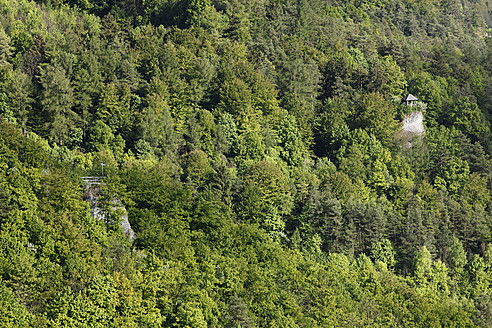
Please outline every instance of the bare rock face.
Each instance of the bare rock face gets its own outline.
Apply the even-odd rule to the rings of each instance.
[[[121,203],[118,199],[113,200],[113,205],[110,210],[113,211],[118,211],[121,215],[119,223],[123,230],[126,236],[131,240],[135,240],[135,234],[129,222],[127,212],[125,207]],[[98,206],[97,198],[94,194],[89,192],[88,200],[90,203],[91,215],[100,220],[107,223],[114,223],[107,219],[105,212]]]
[[[128,219],[128,214],[127,216],[126,208],[122,207],[124,211],[124,215],[122,216],[120,224],[123,230],[126,235],[130,240],[134,240],[135,238],[135,234],[132,228]]]
[[[406,115],[402,122],[402,129],[395,135],[396,139],[399,139],[402,145],[407,148],[411,148],[415,140],[418,139],[426,133],[423,122],[423,115],[421,111],[416,111]]]
[[[417,111],[406,115],[403,121],[403,129],[402,127],[403,134],[410,136],[418,135],[419,136],[424,134],[425,133],[425,129],[423,123],[423,116],[422,112]]]

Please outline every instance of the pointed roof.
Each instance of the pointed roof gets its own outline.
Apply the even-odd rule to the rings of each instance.
[[[405,102],[412,101],[416,101],[419,99],[417,98],[411,94],[410,93],[401,100]]]

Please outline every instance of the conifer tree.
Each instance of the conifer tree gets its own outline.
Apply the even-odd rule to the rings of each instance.
[[[52,65],[46,65],[42,67],[40,75],[40,81],[43,89],[41,103],[43,107],[43,116],[47,123],[45,130],[51,141],[63,146],[69,137],[71,132],[79,118],[72,108],[73,102],[73,89],[64,69],[59,63]]]

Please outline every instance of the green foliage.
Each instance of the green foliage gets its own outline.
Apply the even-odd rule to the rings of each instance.
[[[68,327],[370,327],[468,327],[490,325],[490,250],[485,247],[491,238],[491,114],[490,83],[492,79],[488,0],[464,1],[363,0],[359,1],[130,0],[60,0],[54,1],[0,0],[0,145],[0,319],[5,326]],[[421,110],[427,133],[399,139],[402,115]],[[88,189],[81,184],[79,176],[101,175],[101,163],[106,163],[104,180]],[[119,224],[126,212],[136,238],[126,236]],[[419,99],[415,106],[397,105],[408,91]]]
[[[141,120],[140,127],[142,131],[143,140],[147,141],[151,147],[165,154],[169,154],[173,152],[178,145],[178,138],[174,129],[174,122],[171,116],[170,109],[168,103],[168,97],[166,85],[161,85],[162,89],[157,92],[147,96],[148,106],[143,112],[143,116]]]
[[[485,134],[489,133],[489,129],[483,120],[481,112],[476,103],[470,103],[468,98],[460,98],[452,105],[451,109],[447,115],[446,120],[449,125],[455,127],[460,130],[472,140],[475,141]]]
[[[2,324],[6,327],[29,327],[31,323],[32,317],[31,313],[29,313],[25,307],[19,304],[17,299],[13,291],[2,281],[0,287],[0,305],[1,303],[0,312],[0,316],[4,322]]]
[[[447,275],[447,268],[441,261],[433,262],[430,253],[424,245],[418,252],[415,260],[414,279],[417,286],[417,291],[422,294],[431,293],[441,293],[448,294],[448,282],[449,278]]]
[[[371,257],[375,263],[381,262],[385,264],[388,269],[392,269],[396,263],[395,256],[395,252],[391,243],[388,239],[384,239],[381,241],[375,241],[371,246]]]
[[[445,102],[448,97],[447,92],[447,83],[445,79],[441,77],[434,78],[429,72],[423,72],[411,78],[409,82],[409,90],[418,98],[422,101],[427,104],[428,108],[427,115],[428,124],[433,127],[438,123],[443,111],[443,107],[446,105]]]
[[[363,97],[360,110],[356,122],[357,126],[365,129],[368,133],[376,136],[383,144],[387,144],[395,133],[400,127],[398,123],[395,119],[396,111],[389,102],[385,101],[383,97],[377,93],[375,94],[369,94]]]
[[[466,255],[463,246],[461,242],[458,238],[454,237],[453,240],[453,244],[451,245],[447,259],[447,261],[450,271],[452,277],[458,282],[463,279],[464,269],[467,262]]]
[[[187,181],[191,184],[197,188],[202,188],[206,186],[209,182],[214,172],[209,160],[207,156],[204,152],[199,150],[195,150],[186,155],[183,166],[186,181]]]
[[[277,166],[267,161],[261,161],[254,164],[250,169],[250,173],[244,177],[244,190],[241,197],[242,217],[258,223],[268,231],[273,231],[278,232],[283,230],[282,216],[289,214],[292,208],[292,199],[285,175]]]
[[[10,86],[7,90],[7,94],[6,95],[10,101],[9,110],[13,111],[13,114],[10,114],[15,117],[15,121],[25,132],[30,124],[28,124],[30,113],[34,100],[32,97],[33,90],[31,80],[29,76],[23,73],[19,70],[14,73],[10,82]]]
[[[76,114],[72,109],[73,99],[73,91],[69,80],[67,79],[65,70],[60,65],[54,66],[46,66],[41,70],[40,77],[41,83],[43,87],[43,95],[42,100],[43,110],[46,114],[47,118],[47,131],[51,141],[57,143],[61,146],[66,142],[73,127],[78,118]]]

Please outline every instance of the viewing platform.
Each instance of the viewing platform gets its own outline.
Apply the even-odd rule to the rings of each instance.
[[[100,185],[104,177],[100,176],[90,176],[88,177],[81,177],[83,184],[85,188],[90,188],[95,185]]]

